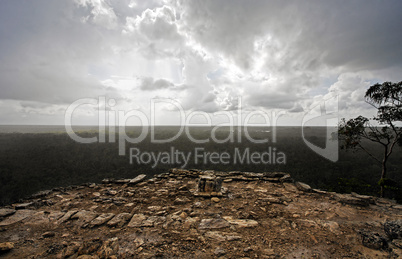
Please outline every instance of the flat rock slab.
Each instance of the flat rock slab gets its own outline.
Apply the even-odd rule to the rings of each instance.
[[[162,216],[152,216],[148,218],[143,222],[144,227],[145,226],[156,226],[165,222],[166,221],[166,217]]]
[[[30,225],[40,225],[50,223],[50,220],[48,216],[48,213],[46,213],[43,211],[38,211],[26,220],[24,220],[24,223]]]
[[[313,189],[311,190],[315,193],[322,194],[329,194],[327,193],[329,192],[318,189]]]
[[[90,222],[97,217],[98,214],[94,212],[90,211],[82,210],[73,215],[70,219],[73,220],[77,220],[75,224],[78,226],[82,227],[86,227],[88,224]]]
[[[242,239],[242,235],[241,237],[238,233],[231,233],[216,231],[209,231],[204,234],[205,237],[215,240],[219,242],[231,241],[240,240]]]
[[[35,199],[44,197],[52,193],[52,190],[42,190],[44,191],[40,191],[32,195],[31,194],[31,198]]]
[[[0,226],[8,226],[14,224],[23,220],[31,216],[37,212],[33,210],[17,210],[14,214],[8,217],[4,220],[0,222]]]
[[[166,221],[166,217],[160,216],[153,216],[147,217],[143,214],[134,214],[132,218],[128,225],[128,227],[152,227],[165,222]]]
[[[393,208],[396,209],[402,210],[402,205],[394,205]]]
[[[234,219],[230,216],[226,216],[228,217],[223,217],[225,220],[231,224],[241,228],[249,228],[258,226],[259,224],[257,221],[249,219]]]
[[[132,217],[132,214],[128,213],[120,213],[110,220],[107,224],[107,226],[112,227],[121,227],[125,225],[128,220]]]
[[[12,205],[14,206],[16,210],[25,209],[29,208],[27,207],[31,207],[35,204],[32,202],[27,202],[29,203],[24,203],[16,204]]]
[[[290,183],[285,183],[287,182],[283,183],[283,185],[287,191],[296,193],[300,190],[294,185],[296,184]]]
[[[140,227],[142,226],[142,222],[146,220],[146,216],[143,214],[134,214],[132,218],[128,225],[128,227]]]
[[[12,215],[13,214],[17,211],[13,209],[9,209],[3,208],[4,209],[0,209],[0,218]]]
[[[180,205],[189,203],[190,201],[189,199],[185,197],[181,198],[179,198],[179,197],[175,199],[173,203],[176,205]]]
[[[138,176],[134,178],[129,181],[129,184],[134,185],[132,184],[136,184],[142,181],[146,178],[146,175],[145,174],[142,174],[138,175]]]
[[[78,212],[78,210],[71,210],[67,212],[59,219],[58,218],[57,224],[60,224],[65,222],[70,219],[70,217],[74,215],[74,214]]]
[[[297,188],[298,189],[305,192],[308,192],[312,191],[312,188],[307,184],[300,182],[296,182],[295,184]]]
[[[218,219],[212,218],[214,219],[205,219],[201,220],[201,222],[199,226],[199,229],[218,229],[230,227],[230,224],[224,219],[216,218]]]
[[[103,213],[90,222],[89,227],[93,227],[102,225],[109,221],[110,220],[116,215],[112,213]]]
[[[365,199],[363,199],[357,198],[347,194],[335,194],[335,199],[339,201],[340,203],[347,204],[351,205],[356,206],[366,207],[369,206],[369,201]]]
[[[352,192],[351,195],[352,196],[359,199],[364,200],[371,204],[375,204],[375,201],[373,197],[372,196],[362,195]]]
[[[59,219],[65,215],[65,212],[57,211],[50,211],[49,216],[48,216],[50,221],[54,221]]]
[[[222,197],[223,195],[223,193],[221,192],[201,192],[195,191],[193,194],[194,196],[199,197]]]

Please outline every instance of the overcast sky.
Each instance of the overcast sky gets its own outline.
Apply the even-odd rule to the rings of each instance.
[[[203,1],[63,0],[1,0],[0,8],[0,124],[63,124],[66,108],[83,97],[98,100],[99,96],[115,100],[105,105],[109,112],[138,110],[149,117],[151,98],[173,98],[187,114],[196,111],[209,113],[214,124],[228,120],[217,112],[230,111],[237,116],[240,102],[243,115],[253,111],[262,111],[269,115],[282,114],[277,124],[286,125],[299,125],[307,112],[328,100],[338,100],[338,116],[349,118],[360,114],[371,116],[376,113],[363,99],[366,89],[374,83],[387,81],[398,82],[402,80],[402,0],[374,1],[221,1],[217,0]],[[156,106],[155,124],[177,124],[179,121],[175,107],[162,102]],[[97,124],[97,107],[83,104],[73,113],[73,124]],[[332,103],[327,109],[336,111]]]

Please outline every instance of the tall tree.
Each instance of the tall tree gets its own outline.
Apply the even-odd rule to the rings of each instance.
[[[398,122],[402,122],[402,81],[398,83],[385,82],[382,84],[377,84],[370,86],[365,95],[365,101],[377,109],[377,115],[372,119],[380,124],[377,127],[372,125],[369,119],[362,116],[348,120],[342,119],[339,125],[338,132],[338,136],[341,141],[341,148],[352,149],[360,149],[364,151],[371,157],[381,164],[381,177],[379,183],[381,188],[380,195],[384,197],[384,186],[387,174],[387,162],[393,151],[395,146],[398,142],[402,144],[402,128],[398,126]],[[383,155],[380,159],[364,146],[364,140],[367,140],[378,143],[383,148]]]

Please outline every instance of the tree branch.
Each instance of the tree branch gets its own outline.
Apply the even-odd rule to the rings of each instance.
[[[359,143],[358,142],[358,146],[364,151],[372,158],[376,160],[377,162],[382,163],[382,161],[378,159],[378,158],[373,155]]]

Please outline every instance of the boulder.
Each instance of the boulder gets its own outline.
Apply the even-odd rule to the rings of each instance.
[[[396,239],[402,239],[402,221],[400,218],[399,220],[391,221],[386,221],[384,224],[384,230],[387,235],[391,240]]]
[[[360,234],[362,239],[362,243],[364,246],[369,248],[378,250],[385,249],[388,247],[388,244],[385,238],[378,234],[379,233],[364,231],[360,231]]]
[[[198,184],[198,191],[201,192],[221,192],[222,182],[222,178],[208,175],[201,175]]]

